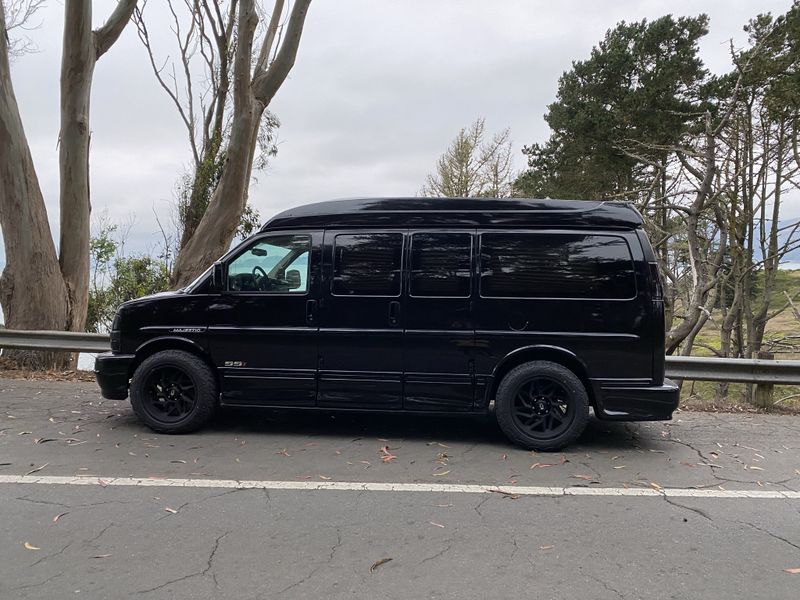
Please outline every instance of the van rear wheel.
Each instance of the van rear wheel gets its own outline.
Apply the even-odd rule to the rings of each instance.
[[[130,388],[131,405],[136,415],[143,423],[156,432],[177,434],[195,431],[207,423],[214,414],[217,404],[217,384],[211,369],[198,357],[188,352],[177,350],[165,350],[154,354],[143,361],[134,372]]]
[[[559,364],[547,361],[533,361],[515,367],[502,380],[497,390],[495,412],[499,427],[510,440],[524,448],[547,451],[561,449],[578,439],[587,425],[589,413],[588,395],[582,382],[571,370]]]

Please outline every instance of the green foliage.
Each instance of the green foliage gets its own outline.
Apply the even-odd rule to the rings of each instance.
[[[437,161],[435,173],[429,174],[420,193],[424,196],[435,197],[464,198],[468,197],[497,198],[511,196],[513,177],[512,172],[510,131],[506,129],[487,139],[484,118],[479,118],[468,127],[462,128],[454,139]]]
[[[123,302],[146,295],[169,289],[169,273],[166,264],[163,260],[146,255],[130,256],[118,255],[120,244],[112,237],[117,228],[113,225],[103,225],[90,242],[91,265],[93,270],[89,298],[86,331],[101,332],[108,331],[116,309]]]
[[[786,14],[774,17],[770,14],[759,15],[750,21],[744,29],[749,35],[752,48],[740,55],[738,62],[742,65],[748,58],[752,59],[744,84],[749,87],[754,95],[763,94],[763,102],[771,119],[775,120],[795,116],[800,108],[800,3],[796,0]],[[754,49],[759,45],[763,45],[762,51],[758,52]]]
[[[710,79],[698,54],[698,42],[708,31],[708,16],[674,18],[668,15],[650,22],[618,23],[592,51],[588,60],[573,62],[572,68],[560,77],[557,100],[549,106],[545,118],[553,133],[546,143],[527,146],[523,151],[528,157],[529,169],[516,182],[517,192],[524,195],[593,199],[624,193],[638,187],[640,161],[630,155],[645,154],[647,161],[664,161],[663,151],[654,151],[652,147],[676,144],[685,129],[698,126],[709,90]]]

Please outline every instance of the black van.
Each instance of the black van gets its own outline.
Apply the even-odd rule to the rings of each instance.
[[[662,294],[657,265],[637,210],[625,203],[553,200],[406,198],[341,200],[303,206],[280,213],[184,289],[129,301],[119,308],[110,333],[112,352],[97,357],[95,371],[104,398],[130,399],[137,416],[155,432],[182,433],[198,429],[210,419],[219,405],[451,413],[485,413],[492,408],[506,436],[524,448],[557,449],[577,439],[587,423],[590,407],[600,420],[669,420],[678,403],[678,388],[664,377],[664,322]]]

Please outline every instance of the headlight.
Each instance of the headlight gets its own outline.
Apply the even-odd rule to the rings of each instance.
[[[118,309],[113,319],[110,334],[110,347],[112,352],[119,352],[121,347],[121,333],[120,329],[121,311]]]

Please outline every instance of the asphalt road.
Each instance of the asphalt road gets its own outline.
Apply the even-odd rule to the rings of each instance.
[[[21,598],[495,598],[681,598],[800,598],[800,575],[784,571],[800,567],[800,495],[800,429],[800,417],[679,413],[671,423],[611,424],[592,421],[579,444],[562,453],[538,454],[512,448],[489,419],[238,411],[224,412],[211,428],[192,436],[158,436],[138,424],[126,402],[102,401],[93,384],[0,380],[0,599]]]

